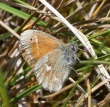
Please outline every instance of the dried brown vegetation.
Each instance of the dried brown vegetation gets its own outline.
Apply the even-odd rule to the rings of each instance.
[[[15,106],[22,105],[22,107],[81,107],[110,107],[110,86],[107,86],[107,84],[110,80],[109,76],[102,81],[100,78],[102,74],[98,75],[96,72],[97,66],[99,64],[103,64],[105,68],[104,71],[110,72],[110,29],[109,31],[110,25],[110,0],[46,0],[58,11],[74,26],[87,36],[87,37],[98,57],[98,60],[94,60],[79,40],[80,39],[76,38],[69,28],[64,25],[60,19],[56,16],[38,0],[23,0],[25,1],[17,0],[10,0],[6,1],[4,0],[0,0],[0,80],[1,78],[0,87],[0,104],[6,107],[10,107]],[[78,74],[74,78],[73,75],[75,75],[71,73],[71,78],[68,79],[63,88],[59,91],[55,93],[50,93],[42,88],[37,82],[33,72],[29,66],[24,60],[19,52],[18,46],[19,44],[19,36],[25,29],[35,29],[43,31],[50,34],[67,43],[73,40],[77,43],[82,50],[79,50],[78,57],[81,60],[74,68]]]

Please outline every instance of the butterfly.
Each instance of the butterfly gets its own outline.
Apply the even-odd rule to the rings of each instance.
[[[27,30],[22,33],[21,32],[20,39],[20,43],[19,48],[24,58],[32,68],[34,72],[36,77],[39,84],[41,84],[44,89],[49,91],[51,92],[55,92],[61,89],[64,83],[68,77],[73,67],[76,63],[78,60],[77,56],[78,46],[76,43],[72,42],[73,43],[68,43],[66,44],[61,41],[58,39],[44,32],[37,30]]]

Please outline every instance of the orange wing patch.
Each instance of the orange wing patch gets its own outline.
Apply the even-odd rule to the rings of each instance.
[[[54,49],[56,49],[58,47],[59,43],[59,42],[51,38],[46,36],[38,35],[38,42],[39,52],[40,54],[38,59],[45,55],[46,54]]]

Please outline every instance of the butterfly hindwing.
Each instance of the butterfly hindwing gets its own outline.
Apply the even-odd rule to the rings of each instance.
[[[51,91],[49,92],[54,92],[59,90],[63,87],[62,86],[67,78],[70,72],[70,69],[65,60],[62,52],[60,49],[56,49],[52,51],[47,54],[38,61],[34,68],[34,71],[37,79],[39,83],[40,84],[42,85],[44,89]]]

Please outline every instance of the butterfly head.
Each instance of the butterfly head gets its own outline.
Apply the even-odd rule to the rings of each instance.
[[[73,53],[77,53],[78,49],[78,45],[76,43],[72,42],[73,43],[68,43],[67,45],[69,50],[73,52]]]
[[[74,64],[78,61],[77,55],[78,47],[78,45],[76,43],[72,42],[73,43],[69,43],[65,45],[65,44],[60,46],[61,51],[62,49],[62,53],[63,55],[61,56],[65,57],[62,59],[66,60],[64,61],[68,63],[66,64],[70,66]]]

